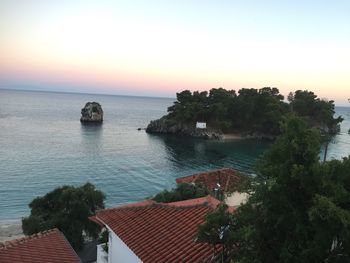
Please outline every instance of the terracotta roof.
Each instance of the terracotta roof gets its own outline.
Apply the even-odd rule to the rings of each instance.
[[[139,202],[126,204],[119,207],[120,208],[124,208],[137,207],[146,206],[157,203],[153,200],[151,199],[147,199]]]
[[[214,209],[220,202],[212,197],[201,198],[165,204],[154,203],[147,205],[122,207],[97,211],[96,218],[109,227],[143,262],[199,262],[212,258],[213,247],[205,243],[196,242],[197,227],[204,222],[206,214]],[[216,251],[221,251],[219,246]]]
[[[177,184],[184,183],[203,183],[207,188],[210,191],[217,187],[217,183],[220,184],[220,188],[225,192],[236,186],[240,181],[241,177],[236,170],[229,168],[222,169],[201,173],[195,174],[175,179]]]
[[[153,200],[151,199],[147,199],[142,201],[134,203],[126,204],[119,207],[118,208],[125,208],[138,207],[145,206],[157,203]],[[92,215],[94,216],[90,216],[89,219],[90,220],[97,224],[101,226],[105,226],[97,219],[96,215]],[[117,208],[109,208],[107,209],[103,209],[101,210],[105,212],[109,210],[114,210]]]
[[[77,263],[81,261],[64,236],[57,228],[26,237],[0,243],[0,262],[3,263]]]
[[[209,195],[209,196],[204,197],[200,198],[186,200],[180,201],[164,204],[165,205],[181,207],[191,206],[200,205],[207,205],[214,209],[221,203],[219,200]]]
[[[222,203],[222,202],[215,198],[209,195],[209,196],[204,197],[195,199],[192,199],[174,202],[166,204],[164,205],[177,206],[183,207],[188,206],[192,206],[206,204],[212,208],[215,209],[218,205]],[[235,211],[235,207],[231,206],[229,206],[228,205],[227,210],[229,213],[233,213]]]

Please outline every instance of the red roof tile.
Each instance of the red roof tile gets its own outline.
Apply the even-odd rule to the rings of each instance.
[[[147,199],[142,201],[134,203],[126,204],[119,207],[117,208],[125,208],[138,207],[145,206],[157,203],[151,199]],[[97,219],[96,215],[92,215],[94,216],[90,216],[89,219],[90,220],[97,224],[101,226],[103,226],[103,224]],[[103,211],[113,210],[116,208],[110,208],[108,209],[103,209]]]
[[[212,256],[213,248],[209,244],[196,242],[197,227],[204,222],[206,214],[212,210],[221,202],[212,197],[201,198],[165,204],[161,204],[155,203],[147,205],[122,207],[97,211],[96,218],[113,230],[113,232],[144,262],[199,262],[210,259]]]
[[[58,229],[53,229],[26,237],[0,243],[0,262],[3,263],[77,263],[81,261],[64,236]]]
[[[204,197],[200,198],[186,200],[169,203],[165,204],[166,205],[183,207],[188,206],[202,205],[206,204],[212,208],[215,209],[221,202],[217,199],[209,195],[209,196]]]
[[[153,200],[151,199],[147,199],[139,202],[126,204],[119,207],[120,208],[124,208],[137,207],[146,206],[157,203]]]
[[[236,186],[241,180],[241,177],[236,170],[229,168],[225,168],[223,169],[195,174],[175,179],[177,184],[184,183],[203,183],[207,188],[210,191],[218,187],[217,184],[220,184],[220,188],[225,192]]]

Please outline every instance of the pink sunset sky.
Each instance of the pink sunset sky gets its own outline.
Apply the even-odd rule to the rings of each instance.
[[[321,98],[334,99],[337,105],[349,105],[350,91],[350,5],[348,1],[292,1],[288,4],[283,1],[198,1],[194,0],[162,1],[107,1],[1,0],[0,8],[0,89],[23,89],[150,96],[175,97],[175,93],[185,89],[200,90],[222,87],[228,89],[276,87],[285,95],[298,89],[312,90]]]

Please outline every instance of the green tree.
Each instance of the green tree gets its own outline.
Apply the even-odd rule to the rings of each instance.
[[[283,134],[276,142],[265,156],[258,167],[257,180],[254,191],[254,197],[249,205],[255,205],[260,214],[255,227],[257,243],[264,242],[256,248],[259,256],[263,259],[263,262],[297,262],[301,260],[302,252],[302,248],[308,240],[307,215],[307,209],[310,204],[314,192],[317,185],[311,171],[314,165],[318,163],[318,153],[320,148],[318,132],[314,130],[308,129],[306,124],[297,117],[291,117],[286,121],[282,127]]]
[[[280,133],[279,124],[283,116],[285,116],[288,111],[287,103],[283,102],[284,97],[278,92],[280,91],[276,88],[265,87],[261,89],[243,89],[239,90],[239,96],[236,97],[233,104],[231,104],[230,115],[233,127],[239,130],[247,132],[252,132],[276,135]]]
[[[221,245],[221,251],[223,260],[229,256],[228,253],[231,249],[231,245],[230,234],[232,230],[232,218],[230,214],[227,209],[227,205],[223,204],[219,206],[213,211],[206,216],[206,220],[204,224],[198,226],[198,232],[197,237],[199,242],[204,242],[209,244],[213,246],[213,254],[216,254],[216,248]]]
[[[103,209],[105,196],[101,191],[95,189],[94,185],[87,183],[84,185],[79,187],[69,186],[64,186],[57,188],[43,196],[35,198],[29,205],[31,212],[29,216],[22,219],[22,226],[24,234],[29,235],[42,231],[54,228],[60,229],[74,248],[79,250],[82,246],[84,241],[84,234],[94,238],[96,238],[100,230],[98,226],[89,220],[88,217],[94,215],[97,209]]]
[[[165,190],[159,193],[152,198],[154,200],[157,202],[167,203],[197,198],[207,196],[209,193],[205,186],[202,184],[194,184],[183,183],[179,184],[173,189],[169,191]]]
[[[308,211],[310,222],[312,227],[316,230],[312,239],[314,241],[310,243],[310,251],[314,254],[318,255],[322,259],[327,259],[327,262],[350,262],[350,160],[348,156],[342,160],[332,160],[321,164],[316,167],[315,173],[320,175],[320,192],[315,195],[312,201],[312,206]]]
[[[234,231],[231,231],[231,238],[235,253],[233,254],[237,262],[350,262],[349,254],[350,228],[350,180],[349,176],[350,168],[350,161],[346,158],[342,161],[331,161],[323,164],[319,162],[320,138],[318,131],[308,128],[308,125],[296,116],[289,116],[282,126],[282,134],[262,159],[257,169],[257,175],[249,190],[252,194],[247,203],[241,206],[234,215],[232,221]]]
[[[215,128],[225,132],[236,132],[244,134],[251,134],[268,138],[273,138],[277,136],[281,133],[280,126],[282,119],[292,112],[301,117],[307,122],[310,127],[317,127],[326,134],[335,134],[338,130],[339,124],[343,119],[340,117],[334,118],[334,101],[321,100],[312,92],[299,90],[294,93],[290,93],[287,98],[290,104],[284,102],[284,97],[280,94],[278,89],[273,87],[265,87],[260,89],[247,88],[239,89],[238,94],[233,90],[227,90],[223,88],[213,88],[209,92],[204,91],[202,92],[185,90],[177,94],[177,99],[172,106],[168,107],[168,114],[162,118],[167,128],[175,127],[169,130],[177,130],[176,126],[180,127],[182,126],[177,124],[185,124],[191,127],[198,121],[207,122],[207,127]]]
[[[189,90],[185,90],[177,94],[177,99],[172,106],[168,107],[168,119],[173,119],[177,121],[184,122],[194,122],[198,120],[207,120],[207,97],[208,93],[206,91],[202,92],[195,91],[193,94]]]
[[[208,105],[209,109],[208,110],[210,115],[209,118],[210,121],[216,122],[220,121],[227,120],[228,116],[228,109],[230,104],[232,100],[236,98],[236,94],[234,90],[229,90],[229,91],[222,88],[214,88],[210,90],[208,98]]]
[[[297,90],[294,94],[290,94],[289,100],[290,102],[290,106],[294,112],[305,119],[309,124],[309,125],[317,127],[327,133],[337,133],[338,129],[338,125],[343,119],[340,117],[334,118],[334,112],[335,114],[334,105],[334,101],[331,100],[329,101],[325,99],[319,99],[313,92],[305,90]]]

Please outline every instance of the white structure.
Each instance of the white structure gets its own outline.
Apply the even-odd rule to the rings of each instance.
[[[102,244],[97,245],[97,258],[96,262],[99,263],[108,263],[108,253],[104,250],[104,246],[109,245],[106,243]]]
[[[142,201],[137,203],[129,204],[116,208],[106,209],[97,211],[95,216],[90,217],[90,220],[106,228],[108,232],[108,252],[103,251],[104,245],[98,245],[97,250],[97,263],[131,263],[178,262],[209,262],[213,256],[213,249],[211,245],[205,243],[199,242],[194,238],[197,233],[197,225],[204,223],[207,213],[214,210],[220,203],[220,201],[210,196],[205,197],[164,204],[149,200]]]
[[[233,192],[232,194],[228,195],[226,195],[225,200],[225,202],[228,206],[237,207],[247,202],[249,195],[246,193]]]
[[[197,122],[196,124],[196,128],[199,129],[206,129],[206,122]]]
[[[108,255],[104,250],[102,246],[105,244],[98,245],[97,248],[97,263],[142,263],[142,262],[135,254],[108,226],[106,226],[108,230],[109,234],[108,247]]]

